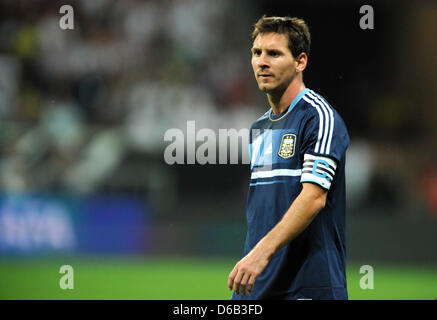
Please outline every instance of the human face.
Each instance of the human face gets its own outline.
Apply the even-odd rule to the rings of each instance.
[[[258,35],[253,42],[251,63],[260,90],[261,90],[269,94],[282,94],[287,88],[295,76],[297,63],[288,47],[288,36],[284,34],[272,33],[263,33]]]

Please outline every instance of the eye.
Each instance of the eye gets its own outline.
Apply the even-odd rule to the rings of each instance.
[[[252,52],[252,53],[254,56],[258,56],[261,55],[261,50],[257,49],[253,49]]]
[[[276,57],[280,55],[281,54],[277,51],[273,50],[269,51],[268,50],[268,54],[273,57]]]

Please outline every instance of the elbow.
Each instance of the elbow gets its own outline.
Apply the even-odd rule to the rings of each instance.
[[[315,218],[319,213],[321,211],[325,208],[326,204],[326,197],[315,197],[310,200],[311,202],[311,210],[310,208],[311,216],[311,220]]]
[[[327,200],[327,198],[326,193],[321,193],[313,196],[315,197],[313,199],[314,210],[316,214],[318,213],[325,208]]]
[[[323,209],[324,209],[327,203],[327,195],[328,191],[325,189],[317,185],[315,185],[311,183],[304,183],[303,185],[302,195],[304,195],[307,200],[310,205],[311,203],[312,210],[310,211],[312,211],[316,214]]]
[[[325,208],[326,204],[326,197],[318,197],[314,199],[313,200],[313,208],[314,216],[316,216],[319,212]]]
[[[316,200],[318,210],[316,211],[318,212],[325,208],[326,204],[326,198],[327,200],[326,196],[320,196],[319,198],[318,196],[317,202]]]

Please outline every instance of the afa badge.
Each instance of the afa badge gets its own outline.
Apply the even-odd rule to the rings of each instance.
[[[282,137],[281,143],[279,149],[278,155],[284,159],[286,159],[291,158],[294,154],[295,145],[296,139],[296,135],[294,134],[284,134]]]

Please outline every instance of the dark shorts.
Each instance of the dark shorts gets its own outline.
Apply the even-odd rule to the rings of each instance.
[[[324,287],[322,288],[303,288],[296,292],[291,292],[275,296],[270,298],[269,300],[348,300],[348,296],[346,288],[340,287]]]

